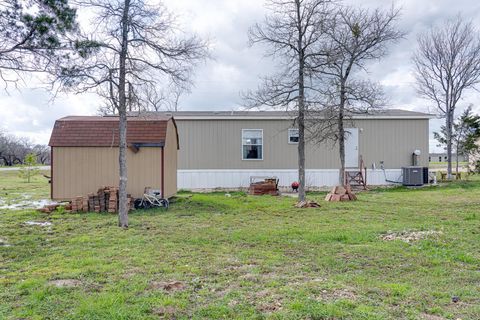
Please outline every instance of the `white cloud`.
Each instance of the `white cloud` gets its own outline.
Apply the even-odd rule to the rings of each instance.
[[[53,102],[51,95],[46,91],[39,89],[23,89],[19,91],[11,91],[9,95],[4,95],[0,96],[0,127],[6,131],[21,137],[27,137],[35,143],[39,143],[43,144],[47,143],[55,120],[68,115],[90,115],[95,114],[97,103],[96,97],[90,94],[80,96],[70,95],[59,95]]]
[[[238,108],[241,102],[238,92],[256,88],[259,82],[259,76],[268,74],[274,70],[274,63],[268,58],[264,58],[261,47],[248,47],[247,31],[252,24],[263,19],[265,12],[263,1],[253,0],[165,0],[165,5],[177,15],[187,32],[195,32],[211,40],[212,54],[214,59],[199,67],[195,77],[196,82],[191,94],[182,98],[179,106],[184,110],[227,109]],[[389,55],[379,62],[372,63],[369,67],[368,77],[383,84],[390,101],[390,107],[424,111],[429,111],[429,103],[416,95],[410,59],[416,45],[416,38],[419,33],[449,17],[461,12],[468,18],[479,24],[480,5],[475,0],[457,0],[453,6],[451,0],[404,0],[395,2],[395,6],[402,7],[401,28],[409,33],[406,38],[397,44],[391,46]],[[47,143],[55,119],[71,114],[84,115],[95,114],[99,101],[93,94],[60,96],[54,102],[50,102],[50,96],[46,92],[39,90],[24,89],[7,95],[4,91],[0,91],[0,127],[18,135],[26,136],[39,143]],[[373,8],[378,6],[389,7],[392,2],[381,0],[363,0],[361,6]],[[479,100],[479,94],[469,92],[462,102],[462,107]],[[431,131],[438,130],[441,120],[431,120]],[[359,5],[358,0],[345,0],[348,4]],[[430,148],[435,149],[436,142],[431,138]],[[88,18],[81,18],[83,23]],[[476,106],[478,113],[480,106]]]

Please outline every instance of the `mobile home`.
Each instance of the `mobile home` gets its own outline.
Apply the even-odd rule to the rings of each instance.
[[[206,111],[186,111],[171,113],[175,118],[182,147],[179,152],[178,167],[178,188],[186,189],[240,188],[248,186],[251,176],[278,176],[280,186],[288,186],[294,181],[298,181],[298,158],[297,153],[298,133],[291,113],[274,111],[255,112],[251,111],[226,111],[222,112]],[[402,110],[387,110],[371,114],[353,115],[347,129],[348,133],[346,144],[346,167],[357,168],[361,157],[367,168],[367,179],[369,185],[381,185],[400,179],[401,167],[412,165],[412,155],[416,151],[421,153],[416,160],[417,165],[428,166],[429,142],[429,114]],[[309,188],[338,185],[340,163],[339,158],[338,145],[330,142],[317,143],[310,140],[306,148],[306,183]]]

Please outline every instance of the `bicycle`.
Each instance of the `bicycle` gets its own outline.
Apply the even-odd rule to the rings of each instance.
[[[139,198],[134,201],[134,205],[135,209],[143,209],[158,208],[162,207],[166,209],[168,209],[169,205],[169,203],[168,199],[161,198],[160,196],[161,192],[160,191],[148,190],[146,189],[144,194],[143,194],[142,198]]]

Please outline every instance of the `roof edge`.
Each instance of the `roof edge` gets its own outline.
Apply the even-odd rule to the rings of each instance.
[[[185,115],[176,115],[175,118],[176,121],[187,120],[293,120],[295,116],[243,116],[239,115],[233,116],[197,116],[193,115],[189,116]],[[380,119],[432,119],[436,117],[434,115],[426,114],[427,115],[397,116],[375,115],[365,115],[353,116],[350,118],[359,120]],[[322,119],[322,117],[317,117],[318,119]]]
[[[174,117],[177,120],[291,120],[295,118],[294,112],[273,110],[263,111],[214,111],[197,110],[195,111],[180,111],[150,112],[144,113],[145,117],[153,117],[161,115]],[[366,113],[350,113],[349,116],[352,119],[431,119],[436,117],[435,115],[421,112],[399,109],[384,109],[376,112]],[[321,111],[312,116],[317,119],[323,119],[322,113]]]

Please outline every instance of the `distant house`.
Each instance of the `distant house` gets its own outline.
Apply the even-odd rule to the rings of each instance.
[[[448,162],[448,157],[446,153],[430,153],[429,156],[429,162]],[[461,162],[468,162],[468,157],[460,154],[458,156],[458,161]],[[457,158],[456,153],[452,154],[452,161],[455,162],[456,162]]]
[[[298,159],[297,154],[298,132],[290,113],[273,111],[258,112],[226,111],[221,112],[205,111],[167,113],[174,116],[178,127],[179,139],[182,147],[179,151],[178,168],[178,187],[182,189],[229,188],[247,187],[251,176],[278,176],[280,186],[288,186],[294,181],[298,180]],[[421,153],[417,160],[418,165],[427,166],[429,150],[429,114],[400,110],[388,110],[382,112],[353,116],[353,124],[348,125],[348,135],[346,143],[346,166],[350,168],[358,168],[361,156],[367,167],[367,184],[387,184],[386,180],[399,179],[402,167],[412,165],[413,152],[418,149]],[[307,144],[306,159],[306,186],[314,187],[329,186],[338,184],[340,162],[339,157],[338,146],[331,143],[317,143],[311,141]],[[382,165],[386,171],[381,170]]]

